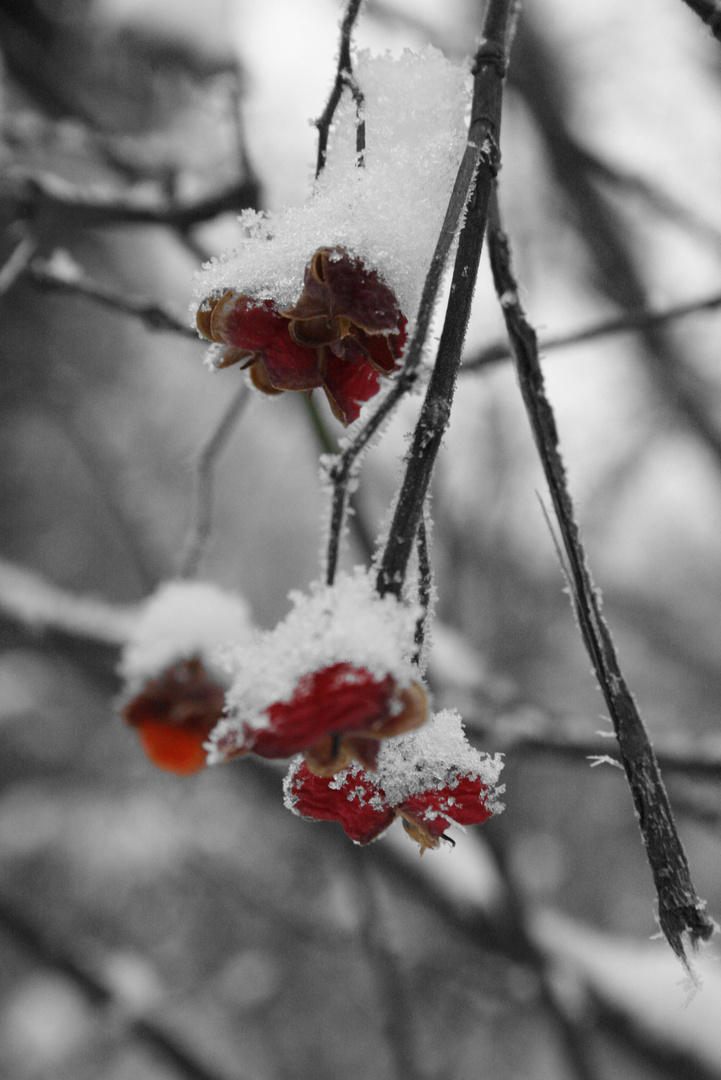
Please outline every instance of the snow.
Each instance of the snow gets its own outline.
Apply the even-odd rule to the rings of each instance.
[[[433,789],[442,789],[453,786],[461,776],[477,778],[489,789],[488,805],[496,814],[504,809],[497,797],[505,790],[497,784],[503,765],[502,758],[498,753],[492,757],[475,749],[467,740],[460,715],[455,710],[446,709],[434,715],[423,727],[406,735],[383,741],[373,782],[385,792],[387,804],[397,806],[410,796]],[[448,813],[452,818],[452,807]]]
[[[430,45],[419,54],[407,50],[398,58],[359,53],[354,74],[365,97],[366,148],[363,168],[356,167],[356,112],[350,93],[346,92],[337,111],[329,142],[327,164],[307,203],[268,214],[247,210],[240,217],[248,236],[236,250],[206,264],[195,281],[198,300],[232,290],[258,298],[273,298],[281,309],[292,305],[300,295],[305,265],[319,247],[340,245],[361,258],[367,266],[375,268],[395,293],[403,313],[413,319],[465,143],[466,116],[470,98],[470,76],[466,68],[452,63]]]
[[[155,677],[177,661],[198,656],[209,666],[218,665],[220,650],[249,640],[252,633],[249,608],[242,598],[210,583],[176,580],[163,583],[146,603],[139,620],[122,653],[119,671],[131,688],[141,686],[150,678]]]
[[[213,743],[229,733],[238,734],[243,722],[260,729],[268,724],[265,709],[273,703],[290,699],[301,676],[340,662],[346,662],[369,671],[380,680],[391,673],[399,687],[406,687],[418,679],[418,670],[410,662],[419,607],[402,603],[390,595],[381,598],[376,592],[374,576],[359,566],[353,572],[340,574],[332,587],[315,582],[307,594],[291,593],[293,606],[286,618],[273,629],[257,636],[255,640],[229,652],[226,659],[234,679],[227,695],[229,718],[220,722],[210,737]],[[209,763],[217,759],[215,750],[210,750]]]
[[[77,595],[62,590],[38,575],[12,562],[0,559],[0,607],[5,614],[38,631],[59,630],[113,644],[120,644],[126,641],[137,623],[138,609],[136,605],[115,604],[90,596]]]
[[[706,946],[692,959],[700,980],[700,989],[689,998],[688,983],[678,959],[663,941],[639,942],[605,934],[551,911],[539,915],[535,924],[535,933],[542,946],[571,964],[593,988],[617,1008],[624,1010],[663,1044],[681,1047],[713,1069],[721,1068],[721,1041],[718,1036],[718,1018],[721,1013],[721,970],[718,963],[718,949]]]

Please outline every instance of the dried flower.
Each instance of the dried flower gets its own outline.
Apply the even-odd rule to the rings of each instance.
[[[288,390],[307,391],[323,387],[334,414],[346,426],[358,417],[361,405],[377,393],[381,377],[392,374],[402,353],[406,335],[406,321],[390,288],[384,284],[376,271],[367,269],[361,260],[339,247],[318,249],[305,269],[303,290],[296,304],[280,312],[274,302],[228,291],[222,296],[205,300],[197,314],[197,329],[210,341],[225,346],[215,366],[222,368],[241,362],[250,369],[251,382],[264,393],[275,394]]]
[[[183,776],[193,775],[205,768],[207,756],[203,745],[223,714],[225,700],[224,687],[210,677],[198,656],[175,663],[158,677],[148,680],[140,691],[127,701],[120,709],[121,716],[136,730],[142,748],[147,757],[157,768]]]
[[[144,603],[132,632],[122,651],[120,673],[124,683],[123,697],[118,704],[120,715],[136,732],[144,752],[155,767],[183,776],[192,775],[207,766],[207,754],[204,744],[223,715],[229,674],[217,662],[218,652],[229,645],[247,642],[251,635],[250,612],[242,598],[208,583],[193,581],[171,581],[163,583]]]
[[[422,730],[385,744],[380,752],[376,772],[371,776],[357,763],[331,778],[317,775],[299,757],[292,765],[284,784],[286,805],[296,814],[310,819],[339,821],[349,837],[360,845],[376,839],[398,816],[411,837],[419,843],[422,853],[429,848],[436,848],[452,823],[463,825],[481,824],[503,809],[497,797],[503,789],[495,786],[502,766],[499,759],[480,754],[467,743],[458,714],[447,711],[439,714]]]
[[[427,698],[421,686],[419,668],[412,662],[419,606],[376,593],[374,575],[361,566],[351,573],[339,573],[333,586],[315,581],[307,594],[291,593],[292,607],[283,621],[227,656],[233,673],[225,716],[211,736],[210,762],[221,762],[252,752],[272,759],[304,753],[310,768],[322,775],[331,775],[356,760],[373,770],[380,742],[421,726],[427,717]]]
[[[332,776],[356,759],[370,770],[375,768],[380,741],[411,730],[423,724],[427,716],[426,694],[417,682],[401,689],[390,673],[379,679],[365,669],[341,662],[304,675],[287,701],[277,701],[266,708],[261,723],[242,722],[241,738],[222,736],[217,740],[217,747],[226,760],[252,752],[267,758],[285,758],[303,751],[308,769],[320,776]]]

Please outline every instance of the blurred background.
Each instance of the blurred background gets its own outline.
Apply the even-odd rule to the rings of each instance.
[[[243,378],[236,368],[211,377],[189,316],[194,271],[238,238],[237,212],[304,201],[313,175],[315,128],[334,78],[342,6],[334,0],[155,0],[4,0],[0,5],[0,410],[0,1074],[10,1080],[305,1080],[528,1078],[721,1077],[721,977],[714,945],[697,964],[704,985],[689,1003],[683,968],[656,934],[653,887],[622,770],[592,758],[614,753],[610,727],[574,622],[540,501],[545,493],[484,257],[452,419],[435,477],[433,547],[438,603],[430,672],[437,705],[460,708],[476,746],[506,753],[506,813],[421,861],[398,824],[368,849],[355,848],[336,825],[303,823],[281,806],[281,771],[247,761],[182,780],[154,771],[115,712],[117,650],[129,610],[180,567],[195,522],[195,486],[202,450],[237,396]],[[537,0],[523,10],[514,45],[504,116],[501,198],[527,309],[544,343],[545,370],[587,549],[625,672],[656,746],[698,890],[716,918],[721,911],[721,371],[721,46],[681,0]],[[244,593],[260,626],[271,627],[288,610],[287,592],[317,578],[326,517],[317,457],[343,434],[323,403],[288,394],[239,406],[205,484],[213,492],[212,526],[198,575]],[[431,43],[460,62],[474,49],[484,9],[479,0],[367,0],[355,36],[358,46],[397,52]],[[371,537],[383,525],[420,399],[408,400],[364,465],[357,509]],[[367,557],[352,537],[344,564]]]

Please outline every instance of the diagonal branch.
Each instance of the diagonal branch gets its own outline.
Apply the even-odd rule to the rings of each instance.
[[[48,260],[34,259],[28,269],[28,275],[32,281],[42,288],[52,291],[71,294],[97,303],[120,313],[139,318],[148,330],[176,333],[198,343],[198,334],[186,321],[179,318],[159,303],[135,296],[125,295],[96,281],[68,257],[61,261],[56,257]]]
[[[55,175],[16,173],[5,177],[0,185],[0,198],[14,200],[17,216],[28,218],[41,214],[62,219],[63,227],[118,225],[161,225],[184,231],[195,225],[211,220],[223,213],[236,213],[245,208],[257,208],[259,199],[258,184],[253,178],[236,181],[224,189],[195,200],[170,199],[161,194],[149,194],[145,188],[117,190],[109,186],[97,187],[76,185]]]
[[[552,499],[570,569],[570,579],[579,626],[614,727],[657,892],[659,924],[670,946],[688,968],[684,938],[686,934],[693,945],[712,936],[714,926],[692,884],[687,859],[677,831],[655,755],[633,698],[623,676],[586,559],[560,453],[558,435],[553,411],[546,395],[535,333],[523,312],[511,263],[509,244],[501,222],[497,198],[492,199],[488,237],[492,271],[512,347],[520,387]]]
[[[709,296],[671,306],[664,310],[656,311],[644,309],[630,312],[609,319],[605,319],[578,330],[540,338],[539,347],[545,352],[566,348],[618,334],[633,332],[645,332],[686,317],[703,312],[714,311],[721,308],[721,293],[715,292]],[[461,368],[461,374],[472,372],[511,358],[511,351],[507,341],[498,341],[483,348],[474,356],[464,361]]]
[[[474,185],[460,234],[448,304],[436,360],[409,452],[406,469],[389,534],[380,562],[377,583],[378,593],[401,595],[408,562],[416,537],[437,454],[448,423],[482,248],[490,194],[499,163],[499,143],[502,99],[513,4],[508,0],[491,0],[486,11],[482,41],[475,58],[473,99],[467,146],[463,161],[469,169]]]
[[[218,423],[198,452],[194,480],[194,517],[180,560],[179,577],[190,578],[197,574],[211,532],[214,488],[214,473],[216,462],[227,445],[248,402],[250,394],[249,386],[243,383],[221,416]]]

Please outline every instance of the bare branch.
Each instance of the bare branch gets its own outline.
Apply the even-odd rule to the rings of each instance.
[[[214,430],[199,450],[196,462],[194,480],[194,509],[193,522],[180,561],[179,575],[185,578],[193,577],[198,571],[206,545],[211,533],[214,480],[213,472],[218,459],[232,435],[250,397],[250,391],[247,384],[243,383],[220,418]]]
[[[316,179],[325,167],[328,140],[332,122],[344,88],[349,88],[355,101],[357,118],[356,139],[356,150],[358,157],[358,163],[362,165],[362,157],[365,146],[365,125],[362,115],[364,100],[363,95],[353,75],[351,57],[351,38],[355,22],[359,13],[362,0],[349,0],[341,26],[341,38],[336,76],[328,101],[321,116],[316,122],[319,135],[316,169]]]
[[[576,331],[539,338],[539,348],[545,352],[553,351],[618,334],[647,331],[695,314],[716,310],[721,307],[721,293],[716,292],[697,300],[675,305],[661,311],[639,310],[601,321]],[[462,362],[461,374],[469,373],[511,358],[511,352],[507,341],[499,341],[483,348],[478,354]]]
[[[29,219],[39,214],[62,218],[64,228],[81,226],[160,225],[183,231],[193,226],[213,219],[223,213],[236,213],[246,208],[258,208],[259,193],[255,179],[242,179],[217,192],[196,200],[173,200],[158,192],[149,193],[146,185],[120,190],[104,187],[75,185],[55,175],[45,174],[26,175],[18,172],[4,177],[0,186],[0,199],[11,199],[17,204],[19,216]]]
[[[565,474],[553,412],[546,395],[535,334],[527,320],[519,300],[518,285],[512,271],[508,239],[502,227],[497,198],[493,198],[489,218],[489,250],[494,281],[503,310],[524,401],[552,499],[570,569],[576,611],[584,642],[611,716],[656,887],[659,924],[676,955],[688,966],[684,938],[687,933],[692,946],[712,936],[714,925],[692,885],[687,859],[675,826],[671,809],[654,752],[633,698],[623,676],[586,559]]]
[[[387,1047],[395,1065],[396,1080],[420,1080],[422,1074],[416,1062],[414,1030],[407,985],[398,958],[386,938],[383,913],[377,900],[371,870],[364,852],[347,847],[345,863],[353,875],[353,892],[359,916],[359,936],[366,956],[373,971],[382,1008],[383,1024]]]
[[[562,65],[532,19],[526,17],[519,26],[516,62],[510,74],[538,126],[545,143],[558,185],[566,195],[579,233],[593,261],[595,277],[603,292],[621,307],[639,311],[649,309],[647,290],[637,257],[629,243],[628,228],[595,184],[584,153],[580,153],[566,118],[567,96],[561,75]],[[721,431],[709,406],[710,394],[705,381],[659,327],[651,325],[641,329],[644,348],[642,356],[653,386],[672,410],[708,449],[721,469]]]
[[[559,992],[548,958],[538,944],[529,928],[524,899],[520,889],[514,879],[503,843],[495,833],[489,832],[485,838],[485,846],[491,853],[504,886],[503,915],[510,925],[511,931],[523,941],[528,960],[538,980],[541,999],[569,1064],[579,1080],[599,1080],[601,1074],[598,1068],[591,1042],[591,1029],[584,1009],[569,1009],[563,994]]]
[[[84,272],[80,265],[58,267],[56,259],[44,260],[36,259],[28,267],[28,276],[39,286],[46,289],[78,296],[98,303],[112,310],[139,318],[148,330],[176,333],[199,343],[197,331],[160,304],[137,297],[125,295],[99,283]]]
[[[510,0],[491,0],[486,11],[482,41],[474,61],[474,91],[467,146],[461,169],[467,160],[474,186],[460,235],[449,299],[436,361],[413,438],[406,469],[389,534],[381,559],[377,582],[378,593],[401,594],[408,561],[417,533],[437,453],[448,423],[475,284],[483,241],[490,194],[499,163],[499,140],[502,98],[512,7]]]

